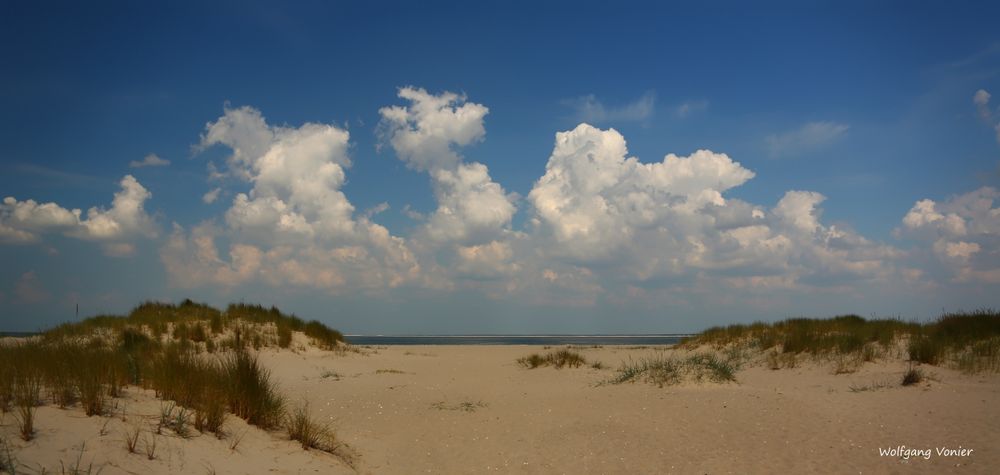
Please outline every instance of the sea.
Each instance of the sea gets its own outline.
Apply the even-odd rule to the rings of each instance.
[[[377,346],[382,345],[544,345],[549,346],[572,345],[588,346],[599,345],[670,345],[678,343],[690,334],[645,334],[643,335],[431,335],[409,336],[387,335],[344,335],[347,342],[352,344]]]

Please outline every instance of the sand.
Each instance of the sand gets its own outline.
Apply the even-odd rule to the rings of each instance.
[[[7,414],[0,429],[21,464],[58,473],[60,464],[74,464],[84,441],[82,461],[108,473],[568,473],[994,473],[1000,461],[1000,374],[968,375],[946,368],[922,366],[931,379],[912,387],[898,384],[907,363],[898,360],[867,363],[854,373],[834,375],[831,362],[809,362],[793,369],[771,370],[762,365],[741,370],[735,383],[690,382],[664,387],[644,383],[606,384],[622,361],[652,355],[661,349],[627,349],[611,346],[577,350],[590,361],[600,361],[609,368],[523,369],[515,359],[544,349],[530,346],[396,346],[375,348],[340,355],[309,348],[304,351],[264,350],[260,356],[293,404],[308,403],[314,416],[331,422],[351,464],[339,457],[314,450],[306,452],[279,432],[267,433],[229,417],[229,432],[246,434],[235,451],[209,433],[184,439],[168,434],[158,436],[157,458],[148,461],[140,439],[137,455],[125,449],[123,432],[139,418],[152,427],[160,406],[149,392],[130,388],[125,418],[86,417],[78,407],[62,410],[47,405],[38,410],[38,437],[29,443],[16,438],[11,415]],[[880,455],[880,451],[900,448],[921,450],[916,456]],[[936,451],[961,448],[973,452],[945,457]],[[105,436],[99,429],[110,420]]]

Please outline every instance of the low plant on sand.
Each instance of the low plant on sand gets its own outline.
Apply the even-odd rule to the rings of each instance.
[[[915,368],[911,365],[905,373],[904,373],[901,384],[904,386],[908,386],[917,384],[923,381],[925,377],[923,373],[919,368]]]
[[[15,388],[15,417],[20,437],[27,442],[34,438],[34,425],[36,410],[36,406],[38,403],[40,391],[40,380],[30,375],[26,375],[17,382]]]
[[[518,364],[528,369],[532,369],[544,366],[552,366],[558,369],[565,367],[575,368],[587,364],[586,359],[580,354],[568,349],[560,349],[562,350],[551,351],[543,356],[536,353],[517,359]]]
[[[85,467],[83,467],[82,462],[83,455],[85,451],[85,443],[81,443],[80,450],[74,463],[72,466],[68,467],[60,460],[60,470],[63,475],[96,475],[102,473],[103,467],[99,468],[94,472],[93,461]]]
[[[295,440],[301,443],[302,448],[307,450],[313,448],[329,452],[333,450],[334,446],[334,436],[332,431],[328,425],[316,421],[311,418],[308,409],[308,405],[304,403],[297,407],[287,416],[286,427],[290,440]]]
[[[138,440],[141,433],[141,426],[139,423],[137,417],[137,422],[123,432],[126,449],[127,449],[129,453],[135,453]]]
[[[143,439],[145,451],[148,460],[154,460],[157,444],[156,434],[147,434]]]
[[[681,377],[681,366],[677,360],[659,355],[658,356],[645,358],[635,361],[630,358],[619,367],[617,374],[610,382],[617,384],[628,382],[645,381],[661,386],[678,383]]]

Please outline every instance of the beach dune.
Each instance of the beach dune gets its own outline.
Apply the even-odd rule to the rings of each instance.
[[[307,403],[314,418],[331,424],[342,447],[338,454],[303,450],[280,432],[266,432],[230,416],[228,433],[244,436],[236,448],[210,434],[182,438],[159,436],[158,455],[150,461],[143,452],[128,453],[122,440],[133,422],[116,417],[85,417],[79,410],[41,407],[37,415],[38,436],[27,443],[16,438],[10,414],[1,429],[19,463],[26,468],[46,467],[52,472],[79,459],[110,473],[462,473],[990,473],[1000,460],[996,441],[1000,439],[1000,379],[993,375],[967,375],[946,368],[923,366],[928,378],[916,385],[904,387],[898,383],[908,365],[898,359],[866,364],[852,374],[834,374],[828,364],[807,361],[793,369],[771,370],[764,365],[750,365],[729,382],[689,381],[663,386],[641,382],[611,384],[620,364],[685,350],[614,346],[574,348],[589,364],[578,367],[526,369],[517,358],[547,350],[534,346],[372,346],[341,354],[309,347],[293,350],[263,349],[259,356],[293,406]],[[121,403],[127,419],[154,420],[159,407],[151,392],[130,387]]]

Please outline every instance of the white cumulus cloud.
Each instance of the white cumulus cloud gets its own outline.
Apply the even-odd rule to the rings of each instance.
[[[290,285],[317,288],[332,292],[362,289],[375,290],[398,286],[417,277],[420,270],[404,239],[391,235],[385,227],[371,221],[368,216],[354,217],[355,208],[340,189],[346,181],[346,168],[350,166],[348,132],[333,125],[309,123],[296,127],[268,125],[260,112],[252,107],[227,108],[223,116],[208,124],[197,149],[202,150],[217,144],[228,147],[233,153],[226,159],[227,169],[219,174],[238,178],[251,185],[249,190],[237,193],[225,215],[225,228],[205,223],[188,231],[178,225],[159,254],[175,285],[184,286],[211,284],[230,287],[251,281],[259,281],[276,286]],[[229,238],[228,257],[218,250],[220,238]]]
[[[973,191],[952,197],[940,203],[930,199],[918,200],[902,219],[902,227],[896,230],[897,235],[914,240],[918,246],[914,252],[926,251],[935,256],[940,266],[939,271],[945,272],[953,279],[959,281],[980,281],[1000,284],[1000,206],[994,206],[1000,195],[994,187],[982,187]]]
[[[644,163],[628,155],[624,138],[615,129],[602,130],[583,124],[571,131],[559,133],[545,172],[528,196],[534,210],[534,248],[547,258],[588,269],[606,285],[616,282],[641,282],[645,285],[662,285],[710,278],[743,286],[770,285],[778,281],[790,286],[822,280],[842,281],[860,278],[876,278],[890,271],[887,263],[898,254],[893,248],[868,241],[852,231],[821,224],[818,206],[825,198],[815,192],[789,191],[772,210],[738,200],[725,198],[723,193],[750,180],[755,174],[724,154],[701,150],[683,158],[669,153],[660,163]]]
[[[482,139],[485,134],[484,118],[489,108],[468,101],[462,96],[449,92],[433,95],[422,89],[401,88],[398,96],[411,102],[408,106],[391,106],[380,109],[382,120],[380,127],[382,139],[392,147],[399,159],[418,170],[427,171],[431,178],[438,207],[428,218],[418,237],[432,245],[452,243],[464,245],[482,244],[493,240],[507,232],[516,209],[513,196],[508,195],[500,185],[491,179],[487,166],[478,162],[464,163],[456,148]]]
[[[122,241],[141,236],[151,238],[157,235],[157,228],[153,219],[145,212],[144,204],[153,195],[131,175],[126,175],[120,182],[121,189],[114,194],[111,208],[107,209],[96,207],[89,208],[84,218],[80,209],[67,209],[55,203],[39,203],[31,199],[20,201],[13,197],[6,197],[0,207],[0,238],[7,242],[26,243],[39,241],[41,233],[55,232],[82,239],[105,242],[107,254],[114,256],[132,255],[130,252],[122,252],[128,244]]]
[[[483,139],[485,132],[483,120],[489,109],[483,105],[467,102],[465,96],[449,92],[433,95],[421,88],[405,87],[399,89],[398,97],[410,101],[409,106],[394,106],[384,107],[379,110],[382,118],[379,127],[379,135],[383,141],[390,144],[399,158],[409,166],[421,172],[436,169],[453,169],[461,162],[461,158],[453,148],[471,144]]]

